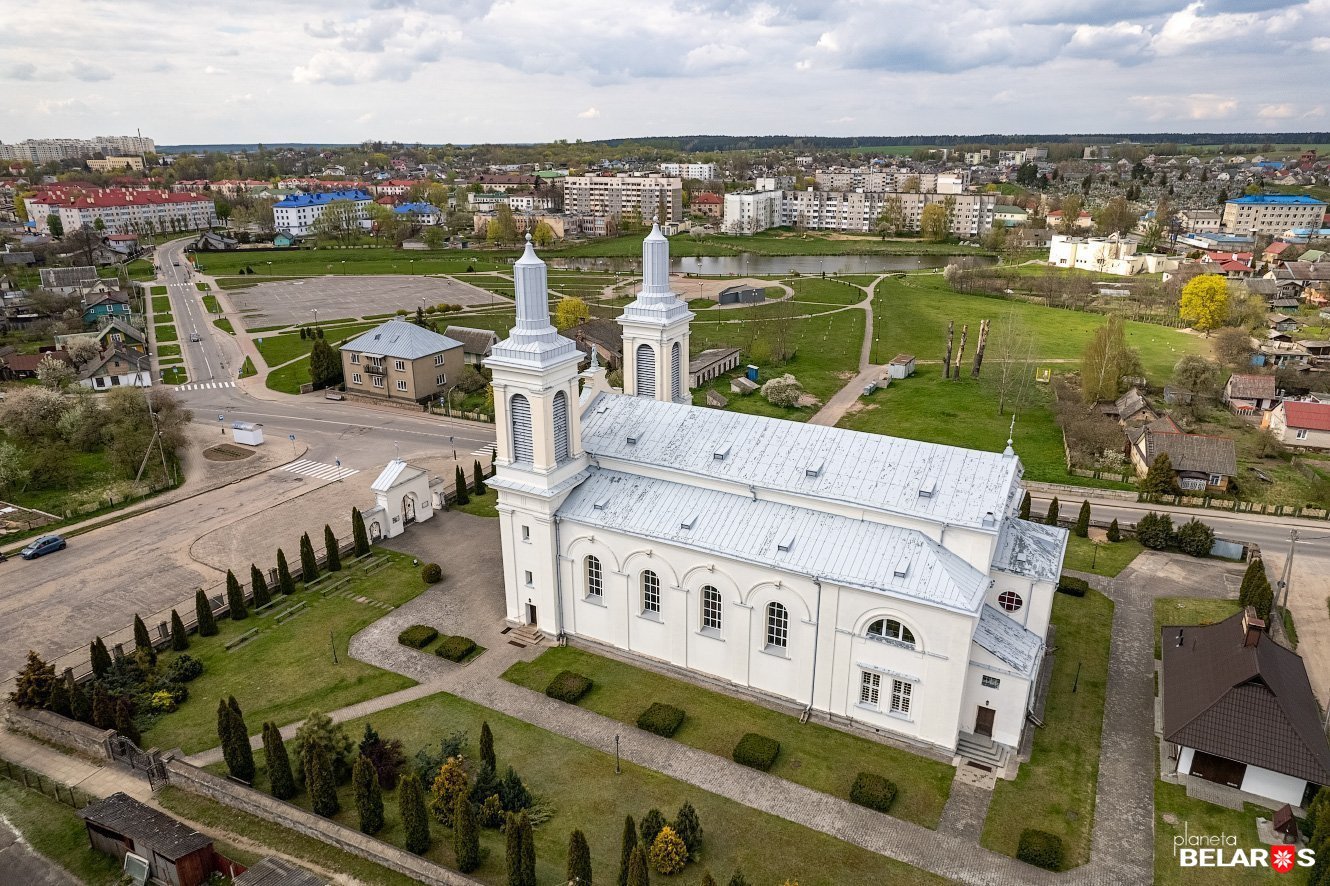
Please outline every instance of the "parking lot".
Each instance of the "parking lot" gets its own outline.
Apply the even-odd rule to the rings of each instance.
[[[322,321],[391,313],[399,309],[413,311],[418,307],[446,303],[466,306],[511,303],[507,298],[446,277],[376,276],[323,276],[290,281],[261,283],[253,287],[235,290],[229,293],[247,328],[300,324],[312,321],[316,308]]]

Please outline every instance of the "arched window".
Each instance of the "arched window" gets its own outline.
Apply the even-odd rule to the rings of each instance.
[[[586,596],[590,597],[599,598],[603,596],[602,568],[601,563],[596,556],[586,556],[585,563]]]
[[[1009,612],[1016,612],[1023,606],[1023,599],[1018,593],[1008,590],[999,594],[998,601],[1000,606],[1005,610]]]
[[[553,419],[554,451],[556,463],[560,463],[568,459],[570,452],[568,410],[566,393],[562,390],[555,393],[553,404]]]
[[[681,396],[682,388],[682,362],[681,343],[675,342],[672,347],[671,364],[671,398],[677,402]]]
[[[635,360],[636,378],[636,395],[651,398],[655,397],[656,373],[655,353],[651,345],[643,343],[637,347]]]
[[[879,619],[870,625],[867,632],[868,638],[913,648],[915,647],[916,641],[910,629],[894,619]]]
[[[509,407],[510,417],[513,461],[533,463],[533,444],[530,402],[521,394],[516,394],[511,398]]]
[[[702,622],[702,629],[712,629],[718,631],[722,629],[722,604],[720,592],[712,586],[706,585],[701,588]]]
[[[658,576],[653,571],[647,570],[641,573],[642,612],[647,613],[659,614],[660,610],[660,584]]]
[[[787,610],[781,603],[771,602],[766,609],[766,647],[783,649],[788,646],[788,635],[789,619]]]

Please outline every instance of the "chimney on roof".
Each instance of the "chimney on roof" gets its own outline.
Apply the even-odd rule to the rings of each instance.
[[[1184,640],[1184,632],[1182,628],[1177,631],[1176,640],[1176,645],[1179,649],[1183,646]]]
[[[1248,605],[1244,610],[1242,622],[1244,637],[1243,647],[1256,647],[1266,626],[1264,621],[1257,616],[1254,607]]]

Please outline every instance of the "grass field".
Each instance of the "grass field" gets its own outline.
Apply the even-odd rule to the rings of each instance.
[[[270,371],[265,380],[265,386],[272,390],[290,394],[300,394],[300,386],[311,382],[309,362],[307,358],[302,358]]]
[[[1166,597],[1154,599],[1154,649],[1156,658],[1160,657],[1161,630],[1164,625],[1176,625],[1180,626],[1212,624],[1223,620],[1239,612],[1241,608],[1236,599],[1227,599],[1184,597]]]
[[[450,509],[477,516],[497,518],[498,514],[496,507],[497,493],[493,490],[487,489],[484,495],[477,496],[472,492],[466,505],[451,505]],[[470,478],[471,474],[467,471],[467,477]]]
[[[164,716],[144,733],[145,747],[182,748],[188,755],[217,745],[216,710],[219,699],[234,694],[255,733],[266,720],[282,725],[302,719],[313,709],[332,710],[414,685],[410,679],[354,660],[346,653],[350,636],[384,615],[384,610],[357,602],[346,595],[323,598],[319,590],[308,591],[301,588],[296,594],[278,601],[265,617],[252,614],[243,621],[219,620],[220,634],[209,638],[192,637],[189,653],[204,663],[204,673],[189,684],[190,697],[176,712]],[[354,594],[398,607],[425,590],[421,578],[407,556],[379,550],[392,564],[370,577],[353,578]],[[281,625],[274,624],[272,615],[296,602],[305,602],[308,609]],[[261,634],[229,653],[224,643],[254,628]],[[333,663],[330,635],[336,650],[337,663]],[[162,656],[169,663],[170,652]]]
[[[613,883],[618,870],[620,842],[625,814],[638,819],[655,807],[671,818],[685,799],[695,806],[704,830],[704,859],[675,878],[681,883],[697,883],[705,866],[722,882],[740,868],[752,884],[778,884],[789,878],[807,886],[874,886],[885,883],[939,884],[943,881],[911,867],[625,762],[619,775],[614,774],[614,757],[443,692],[345,724],[349,735],[359,738],[367,721],[384,737],[400,739],[408,757],[455,731],[465,731],[468,738],[464,759],[476,759],[481,722],[489,722],[500,769],[512,765],[533,793],[550,806],[552,817],[534,830],[538,883],[563,883],[569,834],[574,827],[584,830],[590,846],[596,882]],[[481,834],[483,865],[470,876],[490,884],[505,884],[503,836],[486,829]],[[454,864],[450,831],[431,821],[432,846],[425,857],[450,867]],[[385,827],[377,837],[401,846],[403,837],[395,791],[384,795]],[[357,822],[349,785],[340,788],[342,810],[335,819],[354,828]],[[309,795],[301,793],[293,801],[307,808]],[[261,770],[255,785],[266,788],[266,776]]]
[[[1057,626],[1057,650],[1049,687],[1043,727],[1035,732],[1031,760],[1022,765],[1015,781],[998,781],[984,827],[982,845],[1014,857],[1022,829],[1037,828],[1060,836],[1065,843],[1067,868],[1084,864],[1089,859],[1114,603],[1093,589],[1081,598],[1055,594],[1051,621]]]
[[[1299,884],[1307,882],[1305,869],[1300,868],[1290,875],[1280,874],[1269,868],[1182,868],[1175,853],[1174,838],[1182,835],[1184,826],[1188,835],[1234,835],[1239,839],[1237,848],[1248,849],[1267,845],[1259,840],[1255,823],[1257,815],[1271,819],[1273,811],[1248,803],[1242,811],[1232,810],[1186,796],[1186,787],[1155,780],[1155,812],[1154,883],[1158,886],[1244,886],[1255,883],[1276,883]],[[1235,846],[1224,850],[1228,855]]]
[[[246,355],[238,374],[238,378],[246,378],[257,374],[252,359]]]
[[[825,280],[816,278],[796,278],[781,281],[792,288],[794,292],[793,300],[800,303],[810,302],[841,305],[854,305],[866,299],[864,291],[856,286],[850,285],[831,278]]]
[[[179,366],[170,366],[162,369],[161,376],[161,383],[169,385],[176,385],[188,383],[188,377],[183,367]]]
[[[1096,543],[1087,538],[1081,538],[1072,534],[1069,539],[1069,543],[1063,569],[1092,573],[1108,577],[1115,577],[1132,562],[1143,549],[1142,545],[1133,538],[1126,538],[1116,543]],[[1078,507],[1074,501],[1062,502],[1064,509],[1068,506]]]
[[[178,341],[179,337],[175,326],[169,323],[156,325],[154,328],[155,341],[159,343],[168,343]]]
[[[202,260],[203,271],[213,276],[234,276],[247,267],[257,272],[254,276],[244,275],[241,280],[259,282],[268,277],[335,274],[446,274],[463,273],[469,270],[493,270],[511,267],[505,259],[517,257],[517,250],[500,253],[476,253],[453,250],[437,251],[405,251],[388,248],[356,247],[346,249],[330,248],[212,253]]]
[[[158,347],[157,352],[158,357],[179,357],[181,353],[181,346],[177,344],[166,344]]]
[[[166,286],[162,285],[156,285],[149,287],[149,294],[152,296],[166,296],[168,291]]]
[[[206,311],[212,314],[218,314],[222,313],[221,308],[216,296],[212,295],[204,295],[202,299]]]
[[[83,883],[93,886],[110,886],[121,882],[119,866],[114,858],[94,851],[90,847],[85,825],[72,808],[16,783],[0,778],[0,816],[16,829],[37,852],[58,864]],[[0,874],[7,868],[0,856]]]
[[[743,734],[754,731],[780,741],[781,749],[771,774],[844,799],[860,770],[890,778],[900,788],[890,814],[935,829],[950,791],[954,767],[814,723],[802,724],[793,716],[571,647],[549,649],[533,662],[518,662],[505,673],[504,678],[541,693],[557,673],[568,669],[591,678],[595,685],[578,705],[631,725],[652,701],[670,704],[686,711],[686,718],[673,740],[727,758]]]
[[[286,282],[304,278],[298,275],[271,276],[255,275],[246,275],[244,276],[228,276],[215,278],[218,288],[225,290],[233,290],[247,288],[266,282]]]
[[[171,317],[171,310],[169,297],[164,295],[152,295],[151,302],[152,310],[155,318],[164,318],[169,320]]]
[[[262,342],[256,344],[265,361],[271,368],[308,354],[313,350],[314,338],[302,338],[297,331],[261,336]],[[346,338],[352,337],[377,326],[377,322],[362,323],[331,327],[324,325],[326,340],[333,345]]]
[[[224,317],[212,320],[214,326],[231,335],[236,335],[233,325],[229,319]]]
[[[985,254],[983,250],[951,244],[930,243],[919,240],[882,240],[876,237],[850,238],[811,232],[800,235],[789,229],[774,229],[747,236],[739,237],[716,235],[697,237],[680,235],[669,238],[671,256],[718,256],[746,253],[771,256],[800,255],[919,254]],[[542,255],[548,257],[640,257],[645,230],[616,237],[596,239],[560,249],[543,250]]]

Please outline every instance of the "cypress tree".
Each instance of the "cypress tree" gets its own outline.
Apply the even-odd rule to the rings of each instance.
[[[683,841],[689,853],[690,858],[698,858],[701,846],[703,829],[695,809],[690,802],[685,801],[679,810],[673,825],[675,831]]]
[[[653,808],[640,820],[639,831],[640,842],[648,848],[653,845],[657,836],[666,823],[661,812]]]
[[[353,507],[352,512],[353,546],[354,556],[361,557],[369,553],[370,545],[362,514],[358,509]]]
[[[319,569],[312,545],[308,533],[303,533],[300,542],[300,557],[302,573],[302,581],[307,585],[319,577]]]
[[[430,843],[429,822],[424,796],[419,777],[416,773],[411,773],[402,779],[398,789],[399,809],[405,835],[405,849],[419,856],[427,851]]]
[[[524,872],[522,858],[523,838],[518,816],[510,812],[507,816],[504,829],[505,836],[506,886],[525,886]]]
[[[171,613],[171,647],[173,651],[183,651],[189,648],[189,642],[188,635],[182,620],[177,611],[173,609]]]
[[[227,702],[231,714],[230,721],[234,736],[237,757],[241,766],[241,773],[232,773],[246,782],[253,782],[255,770],[253,751],[250,744],[250,735],[244,720],[240,706],[234,696],[229,696]]]
[[[473,494],[479,497],[484,495],[486,490],[483,480],[483,474],[479,459],[473,461]]]
[[[122,696],[116,701],[114,719],[114,729],[121,735],[129,739],[137,745],[141,745],[142,737],[135,724],[130,699]]]
[[[1057,526],[1059,522],[1060,514],[1059,498],[1054,497],[1050,502],[1045,521],[1046,525],[1053,526]]]
[[[214,636],[219,632],[210,602],[203,590],[199,589],[196,593],[196,617],[199,636],[203,637]]]
[[[353,765],[352,778],[360,831],[370,835],[376,834],[384,826],[384,810],[381,791],[373,764],[367,757],[360,756]]]
[[[627,882],[627,886],[649,886],[649,874],[645,854],[640,845],[634,847],[630,856],[629,871]]]
[[[567,869],[567,882],[576,886],[592,886],[593,876],[589,846],[584,834],[579,830],[574,830],[570,836],[568,852]]]
[[[324,531],[324,541],[326,552],[326,567],[329,572],[336,572],[341,570],[339,543],[330,526],[326,524]]]
[[[621,860],[617,886],[627,886],[631,856],[632,851],[638,847],[638,839],[635,825],[631,816],[626,815],[621,847]]]
[[[272,795],[279,800],[288,800],[297,793],[289,757],[279,729],[273,722],[265,722],[263,726],[263,743],[266,766]]]
[[[271,602],[271,597],[266,580],[256,565],[251,564],[251,586],[253,597],[253,604],[256,609],[262,608]]]
[[[536,860],[534,842],[533,829],[526,811],[524,811],[518,815],[521,838],[521,862],[523,881],[522,886],[538,886],[536,876]]]
[[[137,612],[134,617],[133,626],[133,630],[135,645],[136,649],[152,650],[153,646],[146,626]]]
[[[91,701],[88,695],[77,682],[73,680],[71,673],[66,681],[70,707],[70,716],[79,722],[90,723],[91,719]]]
[[[1111,521],[1107,531],[1107,540],[1111,543],[1115,543],[1121,541],[1121,531],[1117,520],[1116,518]]]
[[[456,505],[465,505],[469,503],[469,493],[465,475],[460,465],[457,465],[455,471]]]
[[[1074,528],[1075,535],[1082,538],[1088,537],[1088,532],[1091,513],[1091,509],[1088,500],[1084,500],[1080,508]]]
[[[336,785],[327,749],[321,744],[316,744],[311,747],[306,755],[306,765],[305,778],[311,801],[311,808],[314,813],[326,817],[330,817],[336,814],[340,808],[336,790]]]
[[[1259,557],[1255,557],[1250,562],[1245,572],[1240,586],[1239,601],[1241,606],[1253,605],[1253,591],[1257,586],[1258,576],[1264,575],[1263,560]]]
[[[1031,511],[1031,496],[1028,490],[1024,494],[1020,507],[1019,516],[1022,519],[1029,520]]]
[[[492,770],[497,770],[497,763],[494,748],[492,732],[487,721],[483,721],[481,729],[479,743],[479,753],[482,764]]]
[[[241,586],[231,570],[227,570],[226,591],[230,618],[237,621],[247,619],[248,613]]]
[[[234,737],[235,733],[231,720],[232,712],[225,699],[219,699],[216,723],[216,729],[225,762],[230,773],[235,776],[237,768],[241,765],[236,754]]]
[[[100,729],[109,729],[114,728],[115,712],[114,700],[99,682],[94,688],[92,698],[91,713],[92,725]]]
[[[63,717],[72,717],[71,702],[67,681],[63,679],[57,679],[52,682],[50,694],[46,703],[46,709]]]
[[[98,635],[90,646],[90,658],[92,670],[95,676],[99,678],[105,675],[112,665],[111,657],[102,639]]]
[[[277,553],[278,587],[281,594],[286,595],[293,594],[296,590],[294,581],[291,575],[285,555],[283,550],[279,549]]]
[[[456,797],[453,816],[454,826],[453,834],[454,850],[458,870],[464,873],[470,873],[480,866],[479,826],[475,809],[464,791]]]

